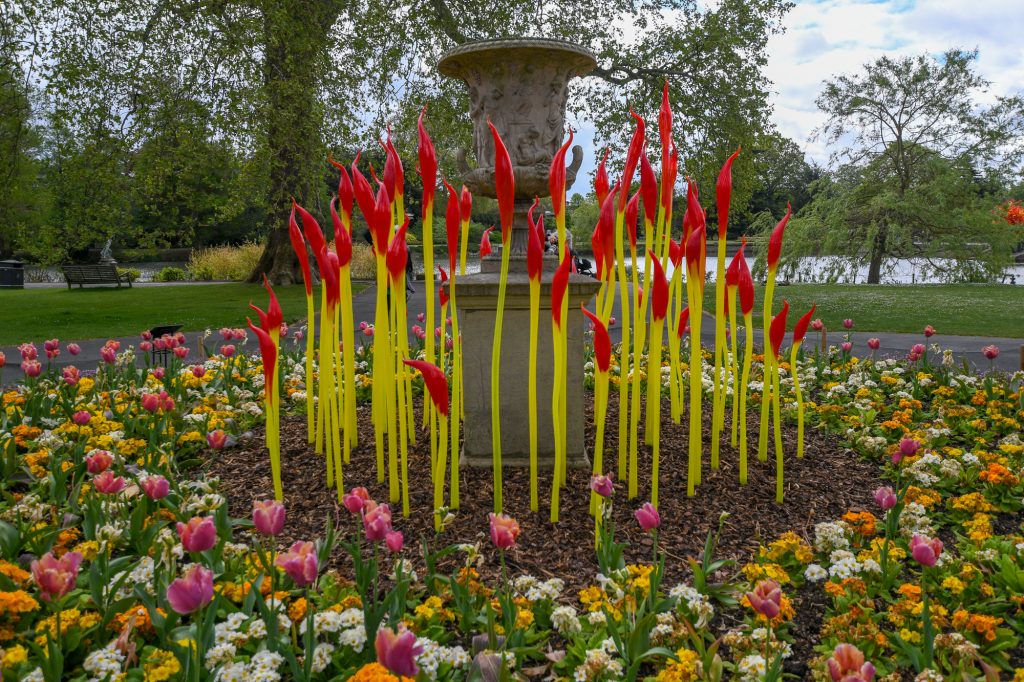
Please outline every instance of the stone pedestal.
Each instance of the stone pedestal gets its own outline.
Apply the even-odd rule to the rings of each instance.
[[[462,465],[492,467],[491,400],[491,359],[500,274],[482,273],[459,278],[457,282],[457,299],[463,343],[463,363],[465,395],[465,420]],[[510,272],[506,289],[500,368],[502,462],[504,466],[529,466],[529,445],[528,386],[530,311],[529,281],[525,272]],[[589,277],[571,274],[567,292],[568,300],[567,456],[568,467],[589,467],[585,446],[583,405],[584,325],[580,304],[588,302],[597,292],[600,283]],[[557,261],[546,257],[541,289],[538,334],[537,374],[538,435],[538,465],[547,469],[553,465],[554,447],[551,412],[551,399],[553,380],[553,351],[551,305],[551,280]]]

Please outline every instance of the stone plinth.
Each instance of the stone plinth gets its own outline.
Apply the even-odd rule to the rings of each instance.
[[[457,296],[462,338],[465,397],[465,418],[462,463],[468,466],[492,467],[491,400],[491,359],[500,274],[482,273],[459,278],[457,282]],[[506,289],[500,367],[502,466],[529,466],[528,372],[530,319],[529,281],[526,273],[510,272]],[[599,282],[588,277],[571,274],[567,292],[568,302],[567,456],[568,467],[587,467],[588,462],[584,439],[584,324],[580,304],[589,302],[599,288]],[[551,399],[553,380],[553,351],[551,305],[551,280],[557,261],[546,257],[541,289],[538,334],[537,374],[538,433],[538,465],[547,469],[553,465],[554,447],[551,413]]]

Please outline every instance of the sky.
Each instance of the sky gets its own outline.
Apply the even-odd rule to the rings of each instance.
[[[812,132],[825,120],[814,104],[825,80],[842,73],[858,74],[860,66],[884,55],[914,55],[926,52],[936,56],[953,47],[979,51],[976,70],[992,83],[991,95],[1004,95],[1024,90],[1024,0],[796,0],[796,6],[784,17],[785,33],[768,41],[766,74],[773,83],[770,103],[773,108],[772,119],[781,132],[798,143],[810,160],[827,164],[830,151],[821,140],[811,141]],[[594,167],[593,128],[584,121],[577,121],[586,159],[574,191],[581,191]]]

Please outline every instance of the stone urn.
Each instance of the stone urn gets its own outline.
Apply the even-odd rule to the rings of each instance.
[[[523,38],[484,41],[461,45],[448,52],[437,65],[442,74],[463,80],[469,89],[476,166],[471,168],[465,150],[459,156],[462,179],[474,194],[495,198],[494,143],[487,123],[490,119],[507,147],[513,164],[515,183],[515,212],[510,247],[510,271],[507,281],[500,368],[502,457],[504,466],[527,466],[529,461],[528,413],[529,281],[526,272],[527,212],[535,197],[549,196],[548,179],[552,158],[563,142],[569,81],[592,71],[597,64],[593,54],[581,47],[553,39]],[[500,248],[495,244],[495,254],[481,262],[481,274],[457,278],[457,300],[462,322],[465,411],[463,463],[472,466],[492,466],[490,395],[490,366],[499,282]],[[584,440],[583,401],[584,327],[580,305],[589,301],[600,287],[595,279],[572,274],[568,288],[567,461],[570,466],[588,466]],[[541,294],[537,376],[538,398],[538,462],[541,467],[552,467],[554,451],[551,403],[553,379],[553,345],[551,327],[551,279],[559,260],[553,254],[545,258]],[[566,175],[567,190],[573,184],[584,155],[581,146],[574,146]]]

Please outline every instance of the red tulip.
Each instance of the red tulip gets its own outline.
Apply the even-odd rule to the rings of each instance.
[[[389,505],[385,504],[378,505],[372,501],[366,501],[364,508],[363,522],[366,539],[372,542],[381,541],[385,539],[388,532],[392,531],[392,517]]]
[[[623,173],[621,177],[617,205],[617,211],[623,211],[627,202],[629,191],[635,170],[646,143],[645,136],[645,120],[630,108],[630,114],[636,122],[636,127],[627,152]]]
[[[520,531],[519,524],[512,518],[504,514],[496,514],[492,512],[489,514],[490,530],[490,536],[493,543],[498,549],[505,550],[512,548],[516,544]]]
[[[107,364],[114,364],[116,361],[116,351],[113,347],[107,346],[103,346],[100,351],[101,359]]]
[[[72,417],[72,421],[77,425],[81,426],[85,426],[89,424],[91,419],[91,414],[87,411],[83,410],[79,410],[74,413]]]
[[[97,475],[107,470],[113,462],[113,458],[109,452],[102,450],[98,450],[85,457],[86,468],[89,474]]]
[[[217,541],[217,531],[212,517],[192,517],[187,524],[179,522],[175,525],[184,550],[191,552],[201,552],[206,551],[214,547]]]
[[[653,279],[651,291],[652,321],[659,321],[664,320],[667,314],[669,299],[669,285],[660,261],[652,249],[649,253],[653,266]]]
[[[172,609],[179,614],[184,615],[194,612],[209,603],[213,598],[213,572],[200,564],[193,564],[184,574],[181,578],[175,579],[168,587],[166,597]]]
[[[562,303],[567,291],[570,264],[572,260],[567,243],[565,246],[565,255],[561,263],[556,269],[552,282],[552,316],[554,325],[561,330],[562,324]]]
[[[38,351],[34,344],[30,343],[22,343],[18,348],[23,360],[36,360],[38,356]]]
[[[73,356],[77,356],[81,351],[81,347],[76,343],[68,343],[67,348],[68,352]]]
[[[609,194],[610,188],[610,184],[605,165],[610,153],[610,148],[606,147],[604,154],[595,175],[594,186],[596,198],[599,206],[603,206],[606,199]]]
[[[769,333],[771,348],[773,355],[778,359],[782,341],[785,335],[786,321],[789,306],[788,301],[784,300],[784,304],[780,312],[772,318],[769,329]]]
[[[99,474],[93,478],[93,485],[97,492],[108,495],[115,495],[121,492],[127,486],[124,478],[120,476],[115,476],[112,471],[108,469]]]
[[[404,538],[402,533],[398,531],[391,531],[385,535],[385,544],[389,551],[396,553],[401,552],[404,545]]]
[[[55,598],[59,599],[72,590],[75,586],[80,565],[83,558],[81,553],[72,551],[64,554],[61,558],[57,559],[52,552],[48,552],[41,558],[31,563],[31,571],[33,579],[40,590],[42,600],[48,602]]]
[[[425,105],[419,115],[417,123],[419,172],[422,179],[423,187],[422,205],[424,217],[430,211],[434,198],[437,179],[438,164],[435,149],[430,137],[425,128],[423,121],[426,111]]]
[[[983,347],[981,351],[985,357],[991,361],[997,358],[1000,352],[999,348],[994,345],[989,345],[984,347]]]
[[[676,331],[677,337],[681,338],[686,332],[690,330],[688,323],[689,315],[689,307],[687,306],[681,310],[678,321]]]
[[[566,153],[571,145],[573,138],[573,131],[570,127],[568,139],[554,155],[550,166],[549,179],[549,189],[554,213],[556,220],[565,213],[565,198],[566,172],[565,161]]]
[[[811,322],[811,329],[819,332],[824,329],[824,322],[819,318],[817,318]]]
[[[189,349],[182,346],[178,346],[173,349],[174,356],[180,359],[184,359],[188,355]]]
[[[272,537],[278,535],[283,531],[285,520],[285,507],[282,503],[275,500],[264,500],[262,501],[254,501],[253,505],[252,520],[257,531],[264,535]]]
[[[362,511],[367,501],[370,501],[369,493],[365,487],[357,487],[350,490],[351,491],[343,496],[343,504],[350,513],[356,514]]]
[[[935,334],[936,332],[935,328],[931,325],[927,325],[924,329],[924,334],[926,338],[929,338]]]
[[[921,446],[920,442],[912,438],[904,438],[900,441],[898,450],[899,454],[904,457],[914,456]]]
[[[76,386],[80,380],[80,372],[75,366],[67,366],[62,369],[62,376],[65,383],[70,386]],[[0,368],[2,368],[3,364],[0,364]]]
[[[496,227],[492,226],[485,230],[481,238],[479,253],[481,259],[482,259],[490,255],[493,251],[489,238],[490,234]]]
[[[303,277],[305,287],[306,295],[310,296],[312,292],[312,278],[307,248],[306,243],[296,221],[294,204],[289,217],[289,237],[299,262]]]
[[[924,567],[934,567],[943,549],[943,542],[938,538],[930,538],[916,534],[911,538],[910,547],[913,558]]]
[[[752,609],[769,620],[774,618],[781,612],[781,589],[778,583],[772,580],[762,580],[757,585],[754,590],[746,594],[748,600]]]
[[[4,368],[6,364],[6,357],[5,353],[1,352],[0,353],[0,369]]]
[[[853,320],[849,318],[847,318],[843,320],[843,327],[849,330],[853,328],[854,324]]]
[[[423,377],[425,385],[436,408],[446,418],[449,414],[448,383],[443,370],[432,364],[424,361],[404,359],[403,363],[420,371]]]
[[[880,339],[876,338],[871,338],[866,342],[869,348],[874,351],[880,349]]]
[[[852,349],[853,345],[851,342],[847,341],[841,344],[841,347],[844,352],[849,353]]]
[[[787,202],[787,212],[772,231],[769,240],[767,256],[767,263],[769,270],[774,270],[777,266],[781,254],[781,250],[784,231],[792,213],[791,205]]]
[[[646,532],[650,532],[659,529],[661,522],[660,515],[655,507],[651,503],[647,502],[641,507],[635,511],[635,517],[642,529]]]
[[[590,488],[599,495],[604,498],[610,497],[614,491],[614,484],[611,475],[596,474],[592,476],[590,483]]]
[[[918,343],[912,346],[911,352],[916,355],[919,356],[923,355],[926,351],[926,345]]]
[[[738,284],[738,288],[740,304],[740,308],[743,315],[748,315],[753,311],[754,303],[754,286],[750,270],[745,259],[741,253],[740,258]]]
[[[828,659],[827,664],[832,682],[872,682],[876,673],[876,669],[870,662],[866,662],[864,654],[853,644],[841,643],[835,647],[832,657]]]
[[[408,260],[408,249],[406,243],[406,234],[408,227],[408,217],[407,215],[402,226],[391,240],[386,253],[386,265],[393,283],[399,282],[405,275],[406,267]]]
[[[141,480],[141,486],[146,497],[152,500],[159,500],[165,498],[169,493],[169,481],[164,477],[160,475],[150,475]]]
[[[461,211],[459,199],[457,192],[453,186],[446,180],[441,180],[448,191],[448,201],[446,211],[446,228],[449,269],[453,272],[455,271],[458,252],[461,221]]]
[[[298,587],[305,587],[314,583],[318,574],[318,560],[314,544],[310,542],[297,541],[290,547],[289,551],[278,555],[275,561],[276,565],[283,569]]]
[[[627,204],[625,212],[624,221],[631,247],[634,251],[636,249],[637,239],[637,226],[639,207],[639,203],[641,192],[636,192]]]
[[[727,160],[723,166],[718,177],[716,185],[716,193],[718,220],[718,238],[721,240],[726,238],[732,183],[731,169],[734,161],[740,152],[739,147]]]
[[[26,360],[21,363],[21,369],[28,378],[36,378],[42,373],[42,366],[38,361],[32,360]]]
[[[406,629],[405,624],[399,624],[397,633],[389,627],[380,627],[377,632],[375,643],[377,662],[394,675],[412,678],[418,676],[419,670],[415,660],[424,652],[422,646],[418,644],[416,634]]]
[[[805,337],[812,316],[816,308],[816,303],[813,303],[811,309],[800,318],[798,320],[793,331],[793,344],[796,345],[802,342]]]
[[[492,134],[495,151],[495,184],[500,216],[502,244],[507,246],[511,235],[514,210],[514,176],[512,162],[506,147],[494,125],[488,119],[488,125]]]
[[[600,372],[607,372],[610,366],[611,356],[611,346],[610,337],[606,327],[599,318],[588,310],[581,303],[581,309],[591,322],[594,328],[594,337],[593,342],[595,358],[595,362]]]

